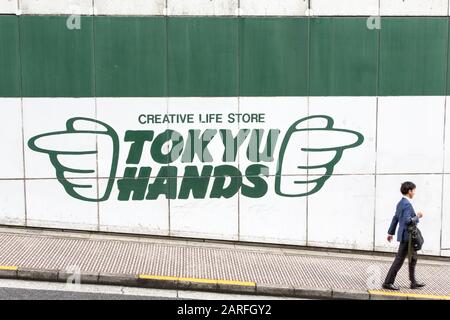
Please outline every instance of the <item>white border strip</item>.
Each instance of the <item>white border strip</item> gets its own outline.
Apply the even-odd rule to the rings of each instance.
[[[0,14],[51,15],[65,14],[88,15],[173,16],[379,16],[449,16],[449,0],[312,0],[0,0]]]

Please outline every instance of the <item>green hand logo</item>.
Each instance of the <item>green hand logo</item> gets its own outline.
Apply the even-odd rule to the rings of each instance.
[[[363,143],[364,139],[363,135],[358,132],[350,130],[334,128],[334,121],[331,117],[324,115],[316,115],[303,118],[297,121],[290,126],[282,142],[280,149],[275,180],[275,191],[278,195],[288,197],[298,197],[310,195],[320,190],[324,184],[331,176],[335,166],[342,157],[344,150],[357,147]],[[295,171],[303,173],[308,172],[304,179],[299,176],[297,177],[293,176]],[[289,158],[289,164],[284,164]],[[313,179],[309,180],[313,175]]]
[[[118,163],[119,151],[119,141],[118,136],[114,129],[108,125],[100,121],[88,118],[78,117],[69,119],[66,123],[66,130],[47,133],[38,135],[31,138],[28,142],[28,147],[34,151],[47,154],[56,171],[56,175],[59,181],[63,186],[68,194],[73,197],[81,200],[95,202],[107,200],[109,197],[113,187]],[[111,157],[111,166],[108,181],[105,190],[98,192],[98,196],[86,196],[81,194],[80,191],[94,187],[88,184],[81,184],[70,181],[66,174],[79,174],[79,175],[95,173],[96,169],[84,169],[69,167],[63,164],[66,161],[72,162],[87,156],[98,153],[95,147],[83,148],[78,147],[74,148],[73,145],[80,145],[79,141],[87,141],[94,136],[98,139],[105,139],[109,140],[112,152]],[[97,125],[95,130],[76,129],[88,125],[92,126],[92,124]]]

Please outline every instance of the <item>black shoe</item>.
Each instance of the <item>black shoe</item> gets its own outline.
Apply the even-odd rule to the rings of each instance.
[[[412,289],[421,288],[419,287],[424,287],[425,285],[425,283],[416,282],[412,282],[410,288]]]
[[[397,290],[401,289],[399,287],[394,285],[395,284],[391,284],[383,283],[382,288],[390,290]]]

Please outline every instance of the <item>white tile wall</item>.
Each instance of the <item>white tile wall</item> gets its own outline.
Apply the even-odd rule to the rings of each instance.
[[[308,0],[240,0],[240,15],[249,16],[254,16],[252,15],[261,16],[305,16],[308,8]]]
[[[68,195],[59,181],[55,179],[49,179],[43,180],[37,179],[35,180],[26,180],[27,218],[27,226],[44,227],[50,227],[70,229],[93,230],[98,230],[98,224],[97,203],[79,200]],[[92,188],[74,188],[79,195],[95,198],[97,193],[96,179],[73,179],[69,182],[90,186]]]
[[[3,0],[1,1],[0,2],[0,14],[7,14],[16,13],[18,8],[17,4],[18,4],[17,0]]]
[[[310,115],[326,115],[333,118],[335,128],[351,130],[361,133],[364,137],[364,141],[360,146],[353,148],[349,148],[344,151],[343,156],[336,165],[333,172],[335,174],[371,174],[375,173],[375,160],[376,156],[375,151],[376,129],[376,97],[310,97],[309,102],[309,111]],[[324,134],[315,135],[310,133],[309,141],[309,145],[312,149],[316,145],[321,145],[338,146],[340,135]],[[309,165],[316,163],[323,163],[327,161],[327,153],[318,152],[309,154]]]
[[[165,6],[167,5],[168,15],[238,15],[238,0],[131,0],[127,1],[113,0],[19,0],[19,9],[25,14],[91,14],[124,15],[158,15],[165,14]],[[341,15],[370,16],[379,15],[386,16],[448,16],[448,0],[320,0],[311,0],[311,8],[310,13],[314,15],[337,16]],[[303,16],[307,14],[308,6],[308,0],[240,0],[240,15],[269,16]],[[17,0],[3,0],[0,6],[0,13],[15,13],[17,9]]]
[[[125,0],[127,1],[119,0],[94,0],[94,13],[100,15],[164,15],[165,13],[166,0]]]
[[[424,213],[424,217],[418,225],[425,239],[425,242],[421,253],[439,255],[440,251],[441,219],[442,175],[378,175],[376,183],[376,232],[375,249],[382,251],[396,251],[398,247],[396,235],[391,243],[386,242],[387,233],[393,216],[394,216],[397,204],[401,199],[400,186],[403,181],[411,181],[415,183],[417,187],[415,196],[411,202],[416,213],[420,211]]]
[[[13,225],[25,225],[25,209],[24,186],[24,180],[0,180],[0,224]]]
[[[25,172],[26,178],[56,178],[55,168],[51,163],[48,154],[31,150],[28,145],[29,139],[35,136],[51,132],[67,131],[66,121],[74,117],[84,117],[95,120],[95,99],[91,98],[23,98],[23,104],[25,151]],[[37,146],[48,150],[65,151],[96,151],[96,133],[67,133],[63,135],[56,135],[43,138],[35,141]],[[65,177],[92,178],[97,177],[96,166],[96,154],[88,154],[86,155],[63,155],[58,157],[59,162],[64,166],[77,169],[95,170],[93,173],[66,173]],[[96,130],[96,122],[84,121],[75,122],[75,127],[76,131],[85,130]]]
[[[311,0],[311,8],[314,15],[325,16],[338,16],[342,15],[346,16],[350,15],[361,16],[372,16],[379,15],[379,0],[315,0]]]
[[[352,249],[373,250],[373,244],[374,216],[375,179],[373,175],[360,175],[356,176],[332,176],[320,191],[309,196],[308,203],[308,245],[316,246],[337,247]]]
[[[444,154],[444,173],[450,173],[450,114],[449,110],[450,106],[450,101],[449,97],[446,97],[446,103],[445,124],[445,133]]]
[[[388,15],[395,16],[409,15],[414,16],[444,16],[448,15],[448,0],[380,0],[380,11],[382,16]]]
[[[23,14],[92,14],[93,9],[92,6],[92,0],[30,0],[20,0],[20,9]]]
[[[120,232],[141,234],[164,235],[169,235],[169,200],[164,197],[160,197],[156,200],[139,200],[119,201],[118,196],[119,192],[116,179],[111,195],[107,201],[99,202],[99,212],[100,230],[110,232]],[[105,189],[107,184],[107,179],[99,179],[99,189]]]
[[[168,15],[217,15],[222,16],[237,15],[238,4],[238,0],[167,0],[167,7]]]
[[[170,236],[181,236],[205,238],[217,239],[238,240],[238,194],[228,199],[222,198],[216,199],[208,198],[213,185],[213,178],[211,177],[205,199],[194,199],[192,196],[188,199],[182,199],[170,200]],[[177,178],[177,190],[179,191],[181,183],[181,178]]]
[[[24,178],[23,167],[22,123],[21,108],[21,99],[15,98],[0,98],[0,144],[2,148],[1,156],[2,160],[2,164],[0,167],[0,179],[7,178]]]
[[[377,165],[377,173],[442,173],[443,165],[444,108],[445,97],[428,97],[419,96],[415,97],[379,97],[378,120]]]
[[[260,198],[251,198],[244,196],[240,193],[239,209],[240,233],[239,241],[250,241],[274,243],[300,245],[306,245],[306,197],[280,197],[275,192],[275,177],[271,176],[266,178],[268,189],[266,194]],[[251,185],[245,177],[244,183]]]
[[[423,254],[444,255],[450,247],[448,206],[449,200],[445,191],[450,184],[450,176],[445,175],[443,205],[441,209],[443,156],[444,97],[380,97],[378,112],[378,141],[376,195],[374,189],[375,105],[376,97],[311,97],[309,103],[309,115],[327,115],[333,118],[336,127],[361,132],[365,138],[364,144],[354,149],[344,151],[343,157],[335,168],[334,174],[318,192],[309,196],[306,217],[306,197],[284,197],[275,194],[275,176],[268,177],[268,192],[264,197],[256,199],[236,195],[229,199],[209,199],[214,178],[211,178],[206,199],[168,200],[162,195],[158,200],[118,201],[117,180],[108,201],[99,203],[82,201],[69,196],[61,183],[55,179],[55,170],[46,154],[30,150],[27,144],[30,138],[41,133],[66,130],[66,120],[73,117],[95,118],[95,98],[74,98],[23,98],[23,104],[26,177],[27,215],[29,226],[66,228],[235,240],[361,249],[368,250],[397,251],[398,242],[386,243],[386,234],[397,203],[401,197],[399,190],[401,182],[411,179],[418,187],[413,203],[416,212],[423,211],[426,215],[419,225],[425,237]],[[124,143],[125,130],[155,130],[155,135],[170,127],[180,132],[185,139],[188,129],[229,128],[235,135],[239,128],[281,129],[273,163],[261,163],[269,166],[273,176],[276,168],[280,145],[288,128],[297,120],[308,116],[307,98],[297,97],[272,98],[239,98],[210,98],[97,98],[97,118],[111,126],[119,133],[120,155],[118,177],[122,175],[130,143]],[[0,169],[0,224],[23,224],[25,220],[24,185],[23,177],[20,99],[6,98],[0,100],[0,139],[9,151],[5,154],[10,157]],[[139,124],[138,117],[141,113],[167,113],[224,114],[224,123],[180,124],[167,125]],[[218,133],[208,148],[215,161],[209,165],[229,164],[240,167],[242,174],[251,163],[246,156],[246,142],[241,147],[237,162],[221,163],[224,148]],[[63,150],[95,147],[96,134],[93,138],[86,136],[72,140],[66,137],[60,141],[45,141],[39,146]],[[76,189],[79,193],[93,199],[104,193],[106,179],[100,179],[98,192],[96,180],[73,174],[69,182],[92,185],[92,189]],[[228,124],[226,116],[229,112],[264,113],[267,122],[254,124]],[[290,171],[281,178],[282,191],[305,192],[308,185],[295,185],[294,181],[308,178],[295,171]],[[99,172],[101,176],[107,176],[110,150],[107,142],[97,139],[99,147]],[[60,160],[79,168],[96,168],[95,156],[89,159],[76,158]],[[159,170],[144,147],[144,153],[140,166],[154,166],[153,177]],[[101,130],[100,126],[93,123],[77,123],[76,129]],[[184,165],[179,158],[174,164],[179,168],[178,174],[182,176]],[[294,168],[299,160],[298,155],[285,162]],[[197,159],[192,163],[201,169],[204,164]],[[310,145],[314,144],[314,136],[309,135]],[[310,122],[310,127],[322,122]],[[178,178],[178,193],[182,178]],[[446,142],[450,141],[447,127]]]
[[[302,119],[308,116],[308,111],[307,98],[303,97],[239,97],[239,112],[251,114],[263,114],[265,122],[249,123],[240,123],[239,129],[264,129],[264,135],[261,142],[261,153],[266,145],[268,133],[270,129],[278,129],[280,132],[276,145],[272,162],[261,162],[259,163],[269,167],[269,174],[274,176],[277,172],[277,165],[281,146],[289,128],[298,120]],[[283,160],[283,174],[295,174],[299,175],[306,174],[306,170],[297,169],[297,166],[307,164],[306,152],[296,152],[293,154],[287,152]],[[251,136],[251,132],[239,150],[239,163],[240,167],[244,168],[253,163],[248,159],[247,152]],[[291,140],[291,144],[302,145],[307,146],[307,133],[296,133],[291,136],[296,138]]]

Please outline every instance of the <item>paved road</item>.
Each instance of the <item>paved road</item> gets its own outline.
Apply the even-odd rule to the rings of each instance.
[[[0,279],[0,300],[139,300],[178,299],[176,291],[150,290],[136,290],[133,288],[127,288],[115,286],[77,285],[70,284],[32,281],[14,280]]]
[[[143,296],[122,295],[102,293],[94,293],[72,292],[65,292],[49,290],[37,290],[10,288],[0,288],[0,299],[3,300],[154,300],[167,299],[173,300],[170,298]]]
[[[228,294],[213,293],[189,291],[167,290],[139,288],[133,288],[116,286],[96,285],[78,285],[50,282],[30,281],[18,280],[0,279],[0,300],[162,300],[176,300],[191,299],[208,300],[212,299],[223,300],[231,300],[240,299],[249,300],[272,299],[281,299],[286,300],[286,298],[265,297]]]

